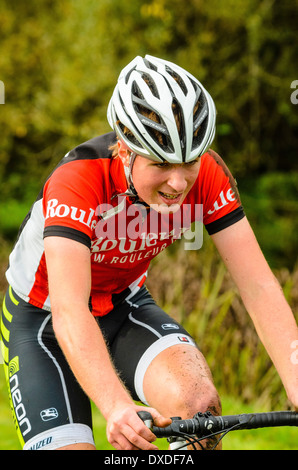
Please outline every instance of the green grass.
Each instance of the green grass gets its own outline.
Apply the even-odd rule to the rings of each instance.
[[[298,428],[285,428],[276,428],[256,430],[251,430],[239,432],[235,431],[228,434],[224,439],[223,444],[224,450],[298,450]],[[0,369],[0,450],[20,450],[20,446],[17,439],[13,424],[7,396],[3,370]],[[94,425],[94,435],[97,448],[103,450],[113,450],[107,441],[105,430],[105,421],[99,412],[94,407],[93,411]],[[224,414],[231,414],[236,413],[269,411],[255,406],[243,405],[240,400],[230,397],[223,397],[223,410]],[[168,443],[164,440],[158,440],[158,445],[160,449],[164,450],[168,448]]]
[[[298,450],[298,428],[288,427],[282,427],[280,428],[269,428],[253,430],[235,431],[229,433],[223,440],[223,446],[225,450]],[[260,407],[256,404],[245,405],[239,400],[232,397],[223,397],[223,414],[252,413],[271,411],[268,408]]]

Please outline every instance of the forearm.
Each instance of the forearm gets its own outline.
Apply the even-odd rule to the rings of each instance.
[[[131,405],[133,401],[126,390],[116,372],[111,361],[103,336],[94,318],[90,313],[88,309],[80,308],[80,314],[74,315],[73,312],[55,312],[53,324],[55,333],[59,343],[73,372],[84,391],[92,400],[100,410],[106,419],[115,410],[116,406]]]
[[[298,409],[298,370],[297,357],[293,348],[298,340],[298,331],[297,324],[280,286],[269,267],[262,253],[246,217],[232,226],[216,234],[212,237],[226,265],[238,288],[244,304],[253,321],[259,336],[272,360],[284,384],[289,398]]]
[[[253,290],[240,292],[246,308],[252,319],[259,336],[274,364],[282,380],[288,395],[289,399],[297,404],[298,376],[298,365],[295,359],[293,348],[298,340],[298,330],[296,322],[291,310],[284,296],[281,288],[272,275],[272,281]]]

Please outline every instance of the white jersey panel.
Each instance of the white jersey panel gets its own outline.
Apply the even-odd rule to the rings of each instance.
[[[26,298],[29,294],[35,281],[35,274],[37,270],[44,251],[43,233],[44,229],[44,219],[42,207],[42,198],[33,204],[30,217],[25,225],[13,250],[9,258],[9,267],[6,273],[7,281],[17,293]]]

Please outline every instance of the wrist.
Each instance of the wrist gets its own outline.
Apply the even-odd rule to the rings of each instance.
[[[297,412],[298,410],[298,394],[297,389],[295,390],[287,390],[286,388],[287,396],[289,400],[296,410]]]
[[[106,402],[100,404],[99,408],[104,418],[108,421],[112,415],[130,407],[135,406],[134,402],[126,390],[124,388],[116,394],[109,395]]]

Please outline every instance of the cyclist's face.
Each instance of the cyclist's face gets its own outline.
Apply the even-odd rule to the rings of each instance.
[[[169,210],[174,211],[179,208],[198,177],[200,166],[200,158],[190,163],[179,164],[157,163],[141,156],[137,156],[134,163],[132,172],[133,182],[140,199],[160,212]]]

